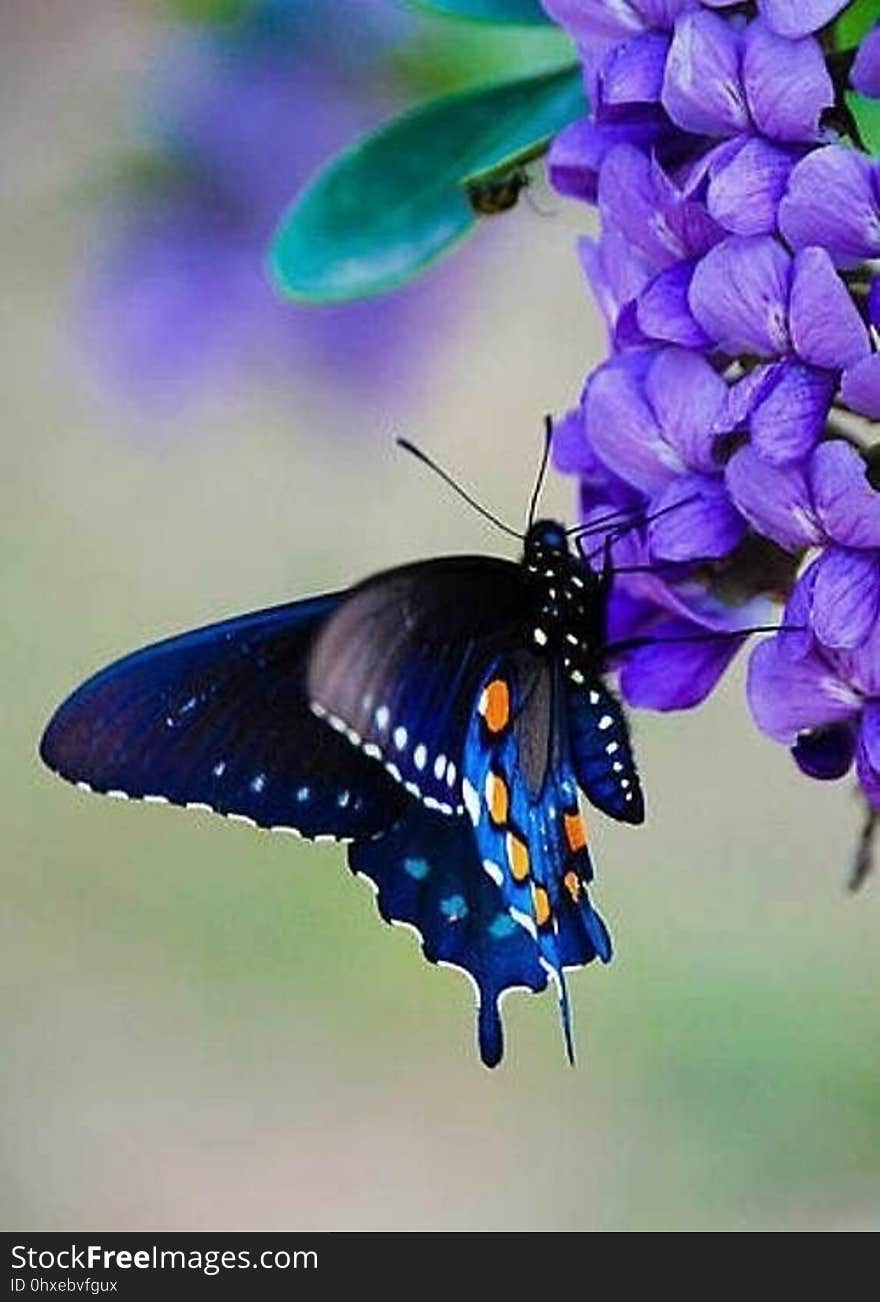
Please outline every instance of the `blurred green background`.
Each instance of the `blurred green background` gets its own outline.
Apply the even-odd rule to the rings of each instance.
[[[547,216],[520,202],[436,288],[443,307],[410,390],[364,394],[325,373],[282,383],[244,381],[157,420],[96,385],[81,357],[71,296],[94,232],[94,184],[119,154],[135,94],[167,20],[158,2],[14,0],[0,7],[2,61],[3,476],[3,983],[5,1063],[1,1194],[5,1227],[34,1230],[860,1230],[880,1225],[880,881],[852,899],[843,890],[859,812],[847,788],[811,785],[748,722],[739,671],[699,713],[632,721],[649,799],[649,823],[636,831],[591,819],[598,864],[597,898],[618,943],[614,965],[571,977],[581,1058],[576,1071],[565,1066],[553,1000],[513,995],[505,1006],[508,1052],[501,1069],[486,1073],[474,1054],[471,988],[458,975],[426,966],[411,937],[378,921],[369,891],[349,876],[339,849],[306,847],[206,816],[88,798],[39,768],[34,745],[51,708],[84,675],[118,653],[180,628],[344,583],[374,568],[439,551],[497,548],[499,540],[390,446],[389,431],[404,428],[513,519],[521,513],[533,472],[541,413],[564,407],[605,345],[577,269],[573,238],[582,216],[540,192]],[[555,480],[547,505],[571,513],[572,485]]]

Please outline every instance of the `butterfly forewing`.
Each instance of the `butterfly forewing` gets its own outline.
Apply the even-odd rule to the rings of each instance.
[[[305,694],[306,663],[316,630],[339,603],[338,596],[326,596],[247,615],[164,641],[120,660],[86,682],[56,711],[41,741],[41,754],[48,766],[67,779],[103,793],[201,806],[263,826],[287,829],[309,837],[328,835],[341,839],[373,835],[394,823],[406,801],[389,777],[313,716]]]
[[[519,566],[489,557],[456,557],[407,566],[380,575],[354,589],[322,628],[310,660],[308,686],[314,711],[371,758],[380,761],[396,781],[428,807],[449,815],[462,812],[460,792],[462,752],[478,686],[496,650],[522,640],[526,617],[524,580]]]

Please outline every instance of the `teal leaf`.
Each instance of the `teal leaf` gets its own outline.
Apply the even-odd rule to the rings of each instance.
[[[855,92],[847,91],[845,96],[846,102],[855,120],[862,143],[869,154],[880,157],[880,100],[869,98]]]
[[[541,6],[540,0],[409,0],[418,7],[452,17],[498,24],[540,25],[552,24],[552,21]]]
[[[562,126],[587,112],[578,64],[445,97],[416,108],[360,140],[328,163],[302,192],[282,220],[270,250],[270,275],[281,292],[296,299],[320,302],[343,301],[386,292],[406,283],[459,241],[477,224],[463,182],[472,177],[504,171],[543,151]]]

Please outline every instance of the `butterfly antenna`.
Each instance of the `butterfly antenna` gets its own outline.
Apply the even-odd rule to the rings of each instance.
[[[539,501],[548,466],[553,434],[552,416],[546,415],[544,419],[544,445],[537,475],[532,494],[528,513],[527,528],[531,528],[534,522]]]
[[[406,438],[396,437],[397,445],[414,456],[436,474],[461,498],[479,514],[505,533],[521,541],[524,535],[512,528],[480,503],[447,472],[426,453]]]

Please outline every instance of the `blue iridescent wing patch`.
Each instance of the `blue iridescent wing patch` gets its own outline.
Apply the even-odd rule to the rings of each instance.
[[[633,824],[643,823],[645,815],[644,798],[630,741],[627,723],[620,704],[609,690],[597,679],[584,686],[566,685],[566,706],[572,767],[579,786],[591,804],[614,819]]]
[[[92,677],[59,707],[44,733],[39,752],[48,766],[66,779],[100,793],[207,809],[266,828],[343,839],[373,835],[392,825],[406,802],[399,787],[311,713],[305,694],[306,661],[315,632],[340,599],[328,595],[232,619],[155,644],[122,659]]]
[[[569,1007],[564,975],[565,969],[582,966],[597,957],[608,962],[612,953],[607,929],[590,902],[588,887],[593,875],[584,821],[578,809],[577,786],[570,758],[561,690],[554,665],[524,652],[496,661],[483,681],[467,738],[462,796],[472,823],[481,866],[500,891],[512,920],[536,943],[541,964],[557,985],[568,1055],[573,1056]]]
[[[482,871],[469,821],[445,816],[413,803],[396,825],[383,837],[349,847],[349,862],[353,871],[369,879],[375,886],[379,911],[387,921],[412,927],[421,939],[423,952],[428,961],[464,970],[476,986],[478,1005],[478,1044],[482,1061],[491,1068],[500,1061],[503,1051],[503,1033],[499,1004],[505,992],[518,988],[537,993],[546,988],[548,978],[536,944],[527,931],[513,921],[499,887]]]
[[[434,560],[389,571],[354,588],[322,628],[310,660],[308,688],[314,712],[385,769],[410,794],[430,808],[449,815],[462,813],[460,790],[462,752],[475,696],[486,666],[499,650],[524,639],[526,584],[521,567],[496,558],[463,556]]]

